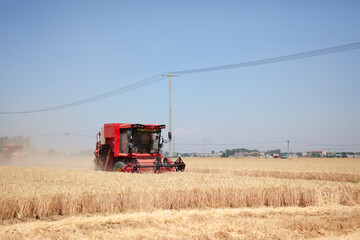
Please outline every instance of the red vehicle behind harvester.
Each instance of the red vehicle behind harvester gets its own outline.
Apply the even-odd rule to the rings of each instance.
[[[15,157],[19,159],[21,159],[25,157],[27,155],[23,153],[23,145],[19,144],[11,144],[9,145],[5,145],[1,147],[0,152],[1,152],[0,157],[0,162],[5,162]]]
[[[97,135],[97,140],[94,160],[96,169],[107,171],[130,172],[151,172],[184,171],[185,167],[185,164],[180,157],[174,162],[170,161],[167,157],[161,160],[162,157],[160,151],[163,145],[164,140],[161,136],[161,130],[165,128],[165,125],[139,124],[112,123],[110,124],[104,124],[104,126]]]

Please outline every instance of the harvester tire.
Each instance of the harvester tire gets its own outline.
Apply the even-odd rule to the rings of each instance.
[[[122,172],[124,167],[127,165],[123,162],[117,162],[114,166],[113,171],[116,172]]]

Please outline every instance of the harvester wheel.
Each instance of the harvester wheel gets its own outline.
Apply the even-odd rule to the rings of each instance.
[[[116,172],[122,172],[124,167],[126,166],[124,162],[117,162],[114,166],[113,170]]]

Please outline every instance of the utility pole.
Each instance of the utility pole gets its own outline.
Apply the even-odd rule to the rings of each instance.
[[[290,148],[290,142],[291,141],[287,140],[288,146],[288,152],[287,150],[288,154],[288,158],[289,160]]]
[[[169,73],[167,74],[162,74],[162,76],[169,77],[169,130],[168,134],[169,142],[169,158],[171,158],[173,154],[172,153],[172,77],[177,77],[178,75],[173,74]]]
[[[209,148],[208,144],[212,142],[211,140],[204,139],[204,154],[205,158],[208,152],[209,153],[210,152],[210,148]]]
[[[175,135],[173,138],[173,148],[174,154],[176,154],[175,145]]]

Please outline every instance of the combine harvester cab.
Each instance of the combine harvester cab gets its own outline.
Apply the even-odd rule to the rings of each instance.
[[[160,152],[164,141],[161,135],[161,130],[165,128],[165,125],[135,124],[113,123],[109,124],[105,124],[96,137],[96,146],[94,162],[97,170],[124,172],[134,172],[138,173],[147,172],[156,172],[154,173],[179,171],[183,172],[185,168],[185,164],[180,157],[174,162],[173,162],[167,158],[162,159]]]

